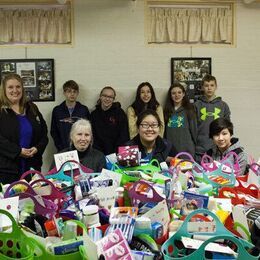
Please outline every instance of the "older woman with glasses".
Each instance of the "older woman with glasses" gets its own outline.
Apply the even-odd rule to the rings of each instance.
[[[127,145],[138,145],[141,152],[141,159],[148,161],[152,159],[156,159],[160,162],[167,161],[167,158],[176,154],[175,150],[169,141],[160,137],[159,134],[161,123],[160,119],[155,110],[147,109],[139,114],[136,124],[137,125],[138,133],[135,137],[128,142]]]
[[[101,90],[99,99],[97,102],[96,108],[91,114],[91,119],[92,127],[93,131],[94,141],[93,147],[101,151],[106,155],[117,152],[117,147],[123,144],[129,140],[128,126],[127,117],[121,106],[120,102],[114,102],[116,95],[115,91],[111,86],[106,86]]]

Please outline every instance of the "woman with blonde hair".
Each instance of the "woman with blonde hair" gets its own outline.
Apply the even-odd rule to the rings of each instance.
[[[27,101],[22,79],[18,74],[7,74],[2,81],[2,84],[0,92],[0,183],[10,183],[19,179],[21,174],[31,168],[41,171],[42,163],[42,155],[48,143],[47,130],[47,126],[45,121],[37,106],[32,101]]]

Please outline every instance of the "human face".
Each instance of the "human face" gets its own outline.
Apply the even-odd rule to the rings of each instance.
[[[152,115],[147,115],[142,121],[140,125],[139,126],[138,130],[140,137],[141,141],[146,142],[151,142],[155,141],[159,134],[159,127],[157,119]]]
[[[87,129],[82,127],[78,129],[77,129],[72,137],[72,142],[76,149],[81,152],[85,151],[89,146],[91,142],[92,138],[91,132]]]
[[[151,95],[152,97],[150,89],[148,86],[143,86],[140,91],[140,96],[141,100],[145,103],[148,103],[151,99]]]
[[[23,92],[23,88],[21,84],[18,80],[14,79],[11,79],[6,82],[5,93],[6,91],[6,96],[11,103],[12,104],[19,104],[19,103],[22,98]]]
[[[68,103],[72,103],[76,102],[79,92],[77,90],[70,88],[69,88],[65,90],[64,93],[65,98]]]
[[[185,96],[185,94],[182,90],[182,89],[178,87],[174,87],[173,89],[172,87],[171,94],[171,98],[174,102],[175,106],[179,106],[182,105],[182,101],[184,96]]]
[[[113,90],[109,89],[104,89],[101,94],[100,97],[101,106],[103,110],[108,110],[112,105],[115,98],[115,94]]]
[[[215,96],[215,94],[217,87],[216,82],[213,80],[209,81],[205,81],[202,87],[202,88],[204,92],[204,94],[208,100],[212,100]]]
[[[223,152],[228,149],[231,145],[231,135],[228,129],[226,128],[225,128],[218,134],[213,136],[213,141],[216,146],[217,144],[218,149],[222,152]]]

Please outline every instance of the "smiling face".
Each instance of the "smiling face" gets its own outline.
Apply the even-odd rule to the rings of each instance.
[[[231,145],[231,135],[228,129],[226,128],[219,133],[215,135],[213,135],[213,141],[216,146],[217,144],[218,149],[222,152],[223,152],[228,149]]]
[[[140,91],[140,96],[141,100],[145,103],[148,103],[151,99],[152,96],[151,91],[149,87],[150,86],[143,86]]]
[[[140,125],[139,126],[138,131],[140,136],[141,142],[146,143],[155,141],[159,134],[159,125],[157,119],[152,115],[146,115],[148,116],[144,117]]]
[[[92,134],[90,130],[88,128],[81,126],[79,126],[77,130],[76,128],[75,130],[72,136],[71,135],[71,140],[76,149],[81,152],[85,151],[89,146],[91,143],[92,138]]]
[[[10,103],[14,105],[15,104],[19,104],[20,100],[22,99],[23,93],[23,88],[21,83],[16,79],[10,79],[6,81],[5,88],[5,93],[7,98],[10,102]]]
[[[182,104],[183,96],[184,98],[185,94],[183,91],[180,87],[174,87],[173,89],[172,87],[171,94],[171,98],[173,101],[175,106],[181,106]]]
[[[106,88],[104,88],[100,96],[100,100],[101,108],[104,110],[108,110],[113,104],[115,97],[115,93],[112,89]]]

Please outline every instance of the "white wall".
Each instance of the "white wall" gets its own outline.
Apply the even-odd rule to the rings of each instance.
[[[260,4],[254,4],[253,7],[244,5],[238,0],[237,11],[237,44],[236,48],[204,47],[187,47],[151,47],[145,44],[144,33],[144,0],[75,0],[75,43],[73,47],[45,47],[41,48],[27,47],[27,58],[55,58],[56,102],[38,102],[37,104],[44,115],[49,126],[52,108],[63,100],[62,91],[62,85],[66,80],[73,79],[79,83],[81,88],[79,100],[90,108],[94,106],[101,88],[107,85],[113,86],[117,91],[117,97],[125,109],[133,100],[137,85],[143,81],[149,81],[154,86],[158,100],[163,102],[165,95],[170,84],[170,57],[190,57],[192,52],[192,57],[212,57],[212,74],[217,78],[219,87],[218,94],[229,104],[232,114],[232,120],[235,126],[235,133],[248,152],[256,158],[260,156],[260,123],[259,119],[260,105],[260,88],[259,84],[260,66],[260,52],[259,48],[260,34],[259,26],[260,22]],[[24,47],[0,47],[0,59],[25,58],[26,51]],[[54,151],[53,143],[50,137],[50,142],[46,150],[44,158],[44,169],[48,167]]]

